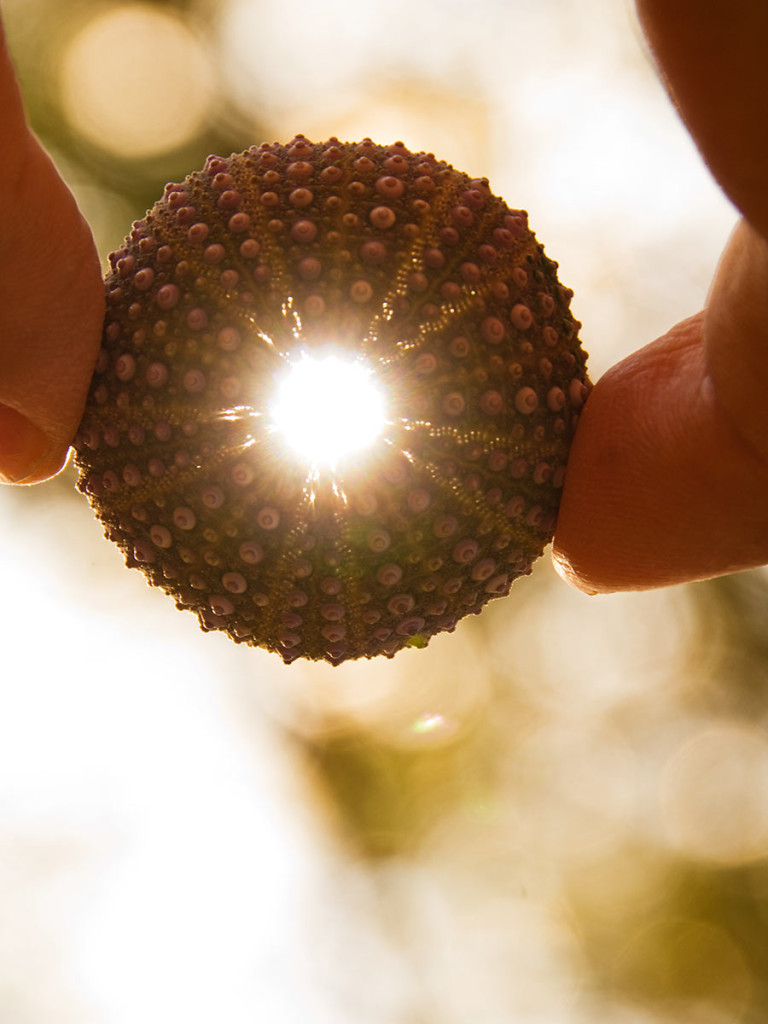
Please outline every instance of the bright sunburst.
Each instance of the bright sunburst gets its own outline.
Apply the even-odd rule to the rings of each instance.
[[[332,354],[317,358],[304,354],[299,361],[292,363],[278,383],[275,399],[270,409],[272,424],[292,450],[314,468],[332,468],[343,458],[370,445],[381,433],[387,418],[384,397],[373,381],[371,370],[359,360],[346,360]]]

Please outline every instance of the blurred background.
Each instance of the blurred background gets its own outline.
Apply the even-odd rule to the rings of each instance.
[[[509,596],[421,650],[373,663],[283,666],[277,657],[202,633],[107,544],[68,471],[46,486],[0,490],[2,665],[0,672],[0,1022],[11,1024],[197,1024],[209,1021],[334,1024],[763,1024],[768,1017],[768,576],[765,571],[664,591],[587,599],[558,581],[546,556]],[[530,213],[531,224],[571,288],[594,379],[616,360],[699,308],[735,215],[710,179],[659,84],[628,2],[613,0],[168,0],[3,0],[2,9],[31,119],[78,198],[105,257],[163,189],[215,153],[293,136],[398,139],[447,159]]]

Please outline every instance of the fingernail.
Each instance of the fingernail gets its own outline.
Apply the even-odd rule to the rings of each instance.
[[[590,583],[581,577],[576,573],[568,560],[558,551],[554,550],[552,553],[552,559],[555,570],[565,582],[579,590],[586,595],[591,597],[596,596],[601,592]]]
[[[42,431],[16,410],[0,403],[0,483],[19,483],[29,478],[51,452],[54,443]]]

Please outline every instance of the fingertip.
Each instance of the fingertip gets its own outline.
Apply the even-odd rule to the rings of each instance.
[[[13,408],[0,403],[0,482],[8,484],[37,483],[56,475],[66,463],[68,450],[33,423],[24,414]]]
[[[587,596],[592,597],[601,593],[600,587],[587,578],[583,578],[572,563],[565,552],[555,542],[551,555],[554,568],[563,581]]]
[[[757,566],[768,561],[768,469],[745,445],[718,404],[705,364],[702,340],[704,317],[699,313],[616,366],[596,384],[582,414],[569,461],[552,556],[561,576],[584,593],[602,593],[646,589],[706,578]]]

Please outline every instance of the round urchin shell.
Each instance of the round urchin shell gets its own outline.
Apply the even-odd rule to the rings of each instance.
[[[570,297],[527,224],[527,215],[492,194],[485,179],[472,179],[429,154],[411,152],[402,144],[311,142],[299,135],[287,145],[266,144],[226,158],[210,157],[204,169],[172,185],[110,258],[103,344],[75,448],[81,489],[127,560],[186,609],[196,611],[202,627],[279,653],[286,662],[302,657],[339,662],[418,646],[509,589],[551,541],[571,438],[589,386]],[[388,422],[369,450],[322,473],[290,456],[266,414],[278,371],[291,361],[331,346],[363,360],[388,398]]]

